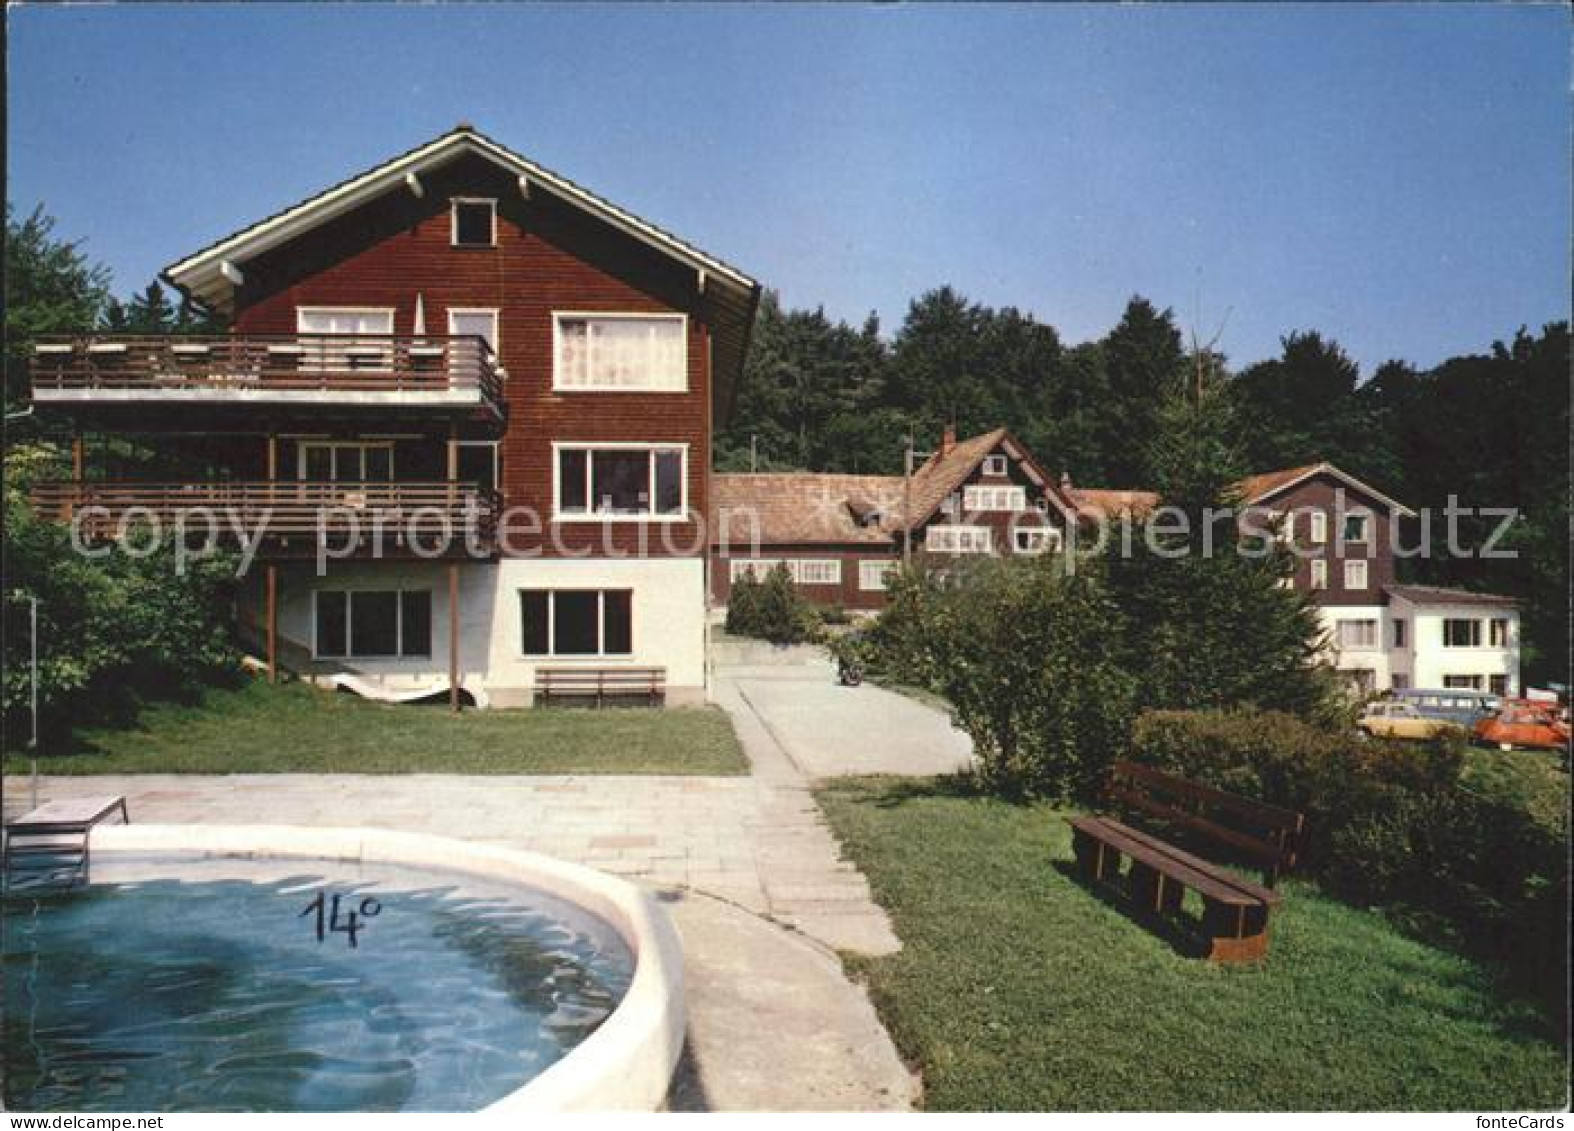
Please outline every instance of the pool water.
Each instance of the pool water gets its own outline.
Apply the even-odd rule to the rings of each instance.
[[[443,873],[298,861],[248,876],[241,865],[188,861],[138,877],[35,898],[14,892],[3,901],[3,1098],[10,1111],[459,1111],[479,1109],[524,1085],[592,1033],[626,992],[634,963],[614,930],[578,908],[527,888],[485,888]]]

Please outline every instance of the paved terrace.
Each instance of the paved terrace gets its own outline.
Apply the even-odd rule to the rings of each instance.
[[[722,669],[714,697],[731,714],[754,770],[750,777],[369,775],[138,775],[44,778],[38,800],[85,794],[124,794],[137,823],[284,824],[387,827],[514,846],[577,861],[663,890],[684,937],[689,979],[690,1051],[673,1096],[674,1106],[718,1110],[903,1110],[916,1091],[863,993],[845,981],[835,950],[885,954],[901,946],[863,877],[841,854],[810,794],[810,779],[840,772],[940,772],[966,763],[967,742],[936,712],[878,688],[837,688],[828,663],[794,662]],[[32,802],[25,777],[6,780],[5,808],[8,819]]]

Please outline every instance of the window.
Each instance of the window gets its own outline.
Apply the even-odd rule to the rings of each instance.
[[[797,567],[794,579],[797,583],[805,585],[840,585],[842,577],[841,561],[833,558],[823,560],[801,560],[794,563]]]
[[[587,517],[647,519],[682,518],[686,504],[686,448],[641,446],[589,447],[557,446],[557,518]]]
[[[1019,512],[1026,509],[1026,493],[1024,488],[1019,486],[1001,487],[979,486],[969,486],[964,489],[964,509],[969,512],[1001,511],[1008,512]]]
[[[496,201],[488,199],[455,198],[451,203],[451,244],[457,247],[493,247],[496,241]]]
[[[1368,563],[1364,560],[1353,560],[1344,562],[1344,588],[1349,589],[1363,589],[1367,587],[1368,581]]]
[[[984,457],[983,463],[983,474],[991,476],[1005,476],[1008,472],[1007,456],[995,454]]]
[[[1337,636],[1339,647],[1347,649],[1369,649],[1378,647],[1378,621],[1374,619],[1342,619],[1337,622]]]
[[[425,590],[320,590],[314,592],[314,656],[321,657],[391,658],[431,656],[431,593]]]
[[[939,553],[989,553],[992,549],[991,531],[988,527],[968,526],[950,526],[938,525],[930,528],[924,544],[929,551]]]
[[[778,564],[785,564],[793,583],[803,585],[840,585],[842,578],[842,562],[838,559],[733,559],[730,566],[731,580],[736,581],[746,575],[751,575],[757,580],[763,580]]]
[[[1015,551],[1024,554],[1038,554],[1052,548],[1058,549],[1060,545],[1060,531],[1045,527],[1026,527],[1013,530]]]
[[[1369,520],[1370,516],[1366,514],[1349,514],[1344,517],[1344,540],[1348,543],[1365,543],[1368,539]]]
[[[451,308],[448,312],[448,331],[450,336],[477,336],[483,339],[495,356],[498,349],[498,311],[494,309],[469,309]]]
[[[1325,590],[1328,584],[1327,575],[1327,561],[1322,559],[1314,559],[1309,562],[1310,572],[1310,587],[1314,590]]]
[[[632,654],[632,590],[578,590],[521,590],[522,650],[526,656],[561,657],[627,656]]]
[[[1396,619],[1392,622],[1393,634],[1393,647],[1398,648],[1406,647],[1407,631],[1407,621],[1404,619]]]
[[[1444,687],[1450,689],[1468,689],[1479,690],[1482,685],[1482,676],[1475,674],[1452,674],[1444,676]]]
[[[1327,542],[1327,513],[1319,511],[1314,511],[1309,514],[1310,534],[1310,541],[1314,544],[1322,544]]]
[[[358,482],[387,482],[393,479],[394,451],[392,442],[334,442],[302,441],[298,444],[298,479],[314,482],[353,483]]]
[[[1445,647],[1480,647],[1482,638],[1481,621],[1471,618],[1446,618],[1443,623],[1443,643]]]
[[[1409,688],[1410,684],[1409,674],[1401,672],[1393,672],[1391,675],[1391,688],[1394,690],[1403,690]]]
[[[1494,647],[1507,647],[1509,643],[1509,620],[1505,618],[1490,618],[1489,623],[1489,644]]]
[[[888,579],[896,572],[896,565],[893,561],[879,560],[864,560],[859,563],[859,590],[864,591],[884,591]]]
[[[557,315],[554,389],[574,391],[650,391],[679,392],[687,390],[686,319],[681,315],[632,316],[612,315]]]
[[[292,359],[308,371],[388,370],[393,364],[392,342],[384,340],[393,334],[393,308],[297,307],[297,334],[309,339],[301,343],[277,342],[268,347],[270,365],[283,366]],[[321,339],[348,339],[339,341]]]
[[[1506,696],[1508,691],[1507,674],[1494,674],[1489,677],[1488,685],[1490,692],[1494,695],[1501,697]]]

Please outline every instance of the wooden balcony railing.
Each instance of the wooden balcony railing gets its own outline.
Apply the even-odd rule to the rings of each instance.
[[[319,335],[263,335],[199,337],[96,334],[39,338],[34,345],[30,372],[35,399],[42,402],[95,400],[294,400],[317,403],[399,400],[403,394],[411,404],[482,405],[498,409],[502,402],[500,367],[485,340],[477,336]]]
[[[336,548],[355,542],[356,552],[398,553],[413,539],[428,548],[446,533],[453,540],[446,554],[464,554],[468,543],[491,551],[500,505],[496,492],[463,482],[334,482],[278,480],[207,482],[53,481],[36,484],[31,491],[32,506],[39,515],[76,524],[83,542],[105,541],[128,535],[140,525],[152,524],[166,537],[179,528],[198,538],[213,532],[220,541],[260,539],[266,548],[286,539],[301,548],[327,538]]]

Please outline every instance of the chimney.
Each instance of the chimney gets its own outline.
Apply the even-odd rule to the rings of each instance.
[[[947,456],[953,451],[957,444],[956,429],[954,424],[947,424],[943,432],[940,452],[941,456]]]

